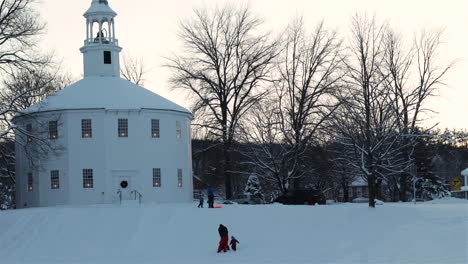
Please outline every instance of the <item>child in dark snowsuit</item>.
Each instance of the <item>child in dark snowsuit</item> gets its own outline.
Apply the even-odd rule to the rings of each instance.
[[[231,236],[231,240],[230,243],[231,247],[235,252],[236,250],[237,243],[241,243],[233,236]]]
[[[218,253],[222,251],[222,249],[225,253],[229,248],[228,247],[228,238],[229,240],[228,234],[228,230],[224,225],[220,224],[218,230],[219,234],[221,238],[219,244],[219,246],[217,251]]]
[[[198,208],[203,208],[204,199],[204,195],[201,193],[199,196],[199,203]]]

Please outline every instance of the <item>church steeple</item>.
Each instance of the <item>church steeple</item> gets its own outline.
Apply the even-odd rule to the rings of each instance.
[[[115,35],[115,24],[114,20],[117,15],[117,13],[110,8],[107,0],[92,0],[91,6],[84,15],[86,19],[86,38],[84,42],[84,46],[79,50],[83,53],[84,59],[84,76],[108,76],[119,77],[120,75],[119,54],[122,48],[118,46],[118,41]]]

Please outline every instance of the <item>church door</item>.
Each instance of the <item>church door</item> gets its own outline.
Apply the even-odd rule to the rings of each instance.
[[[115,183],[118,190],[119,191],[121,192],[122,200],[130,200],[132,199],[131,194],[132,189],[130,177],[118,177],[116,183]]]

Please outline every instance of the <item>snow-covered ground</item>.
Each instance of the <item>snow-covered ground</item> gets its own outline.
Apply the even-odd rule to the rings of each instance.
[[[417,204],[405,203],[387,203],[370,210],[366,204],[342,204],[317,206],[249,205],[224,205],[222,209],[198,209],[195,204],[144,204],[140,207],[132,203],[121,205],[103,205],[76,207],[35,208],[12,211],[0,211],[0,263],[10,264],[19,263],[98,263],[159,263],[163,264],[180,263],[224,264],[229,263],[279,263],[283,264],[310,263],[436,263],[440,264],[459,263],[468,263],[468,201],[450,199]],[[230,233],[240,241],[237,252],[216,253],[219,238],[216,227],[221,223],[228,227]]]

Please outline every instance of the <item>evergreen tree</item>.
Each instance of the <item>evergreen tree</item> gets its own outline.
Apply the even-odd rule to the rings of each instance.
[[[257,176],[253,174],[251,174],[248,179],[244,193],[244,194],[249,195],[253,198],[257,198],[261,200],[262,202],[264,199],[264,197],[261,189],[260,182]]]
[[[449,190],[450,186],[444,182],[444,180],[438,175],[434,173],[433,164],[433,160],[436,154],[434,151],[436,149],[432,142],[430,137],[421,136],[416,139],[416,143],[414,151],[414,162],[416,169],[417,180],[416,185],[416,196],[425,199],[431,199],[440,198],[446,196],[450,194]]]

